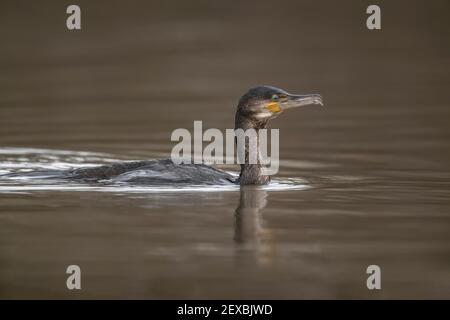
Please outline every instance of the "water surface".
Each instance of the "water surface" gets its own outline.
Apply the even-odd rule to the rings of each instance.
[[[0,174],[48,168],[64,168],[107,163],[120,160],[167,158],[171,151],[170,133],[177,128],[192,129],[194,120],[202,120],[205,128],[232,129],[237,99],[250,87],[261,84],[275,85],[295,93],[321,93],[325,99],[325,108],[304,108],[284,114],[270,124],[280,130],[281,170],[274,184],[265,188],[157,188],[46,183],[42,181],[0,179],[0,298],[450,298],[450,161],[449,34],[447,2],[378,1],[383,11],[383,30],[371,33],[364,26],[364,4],[359,1],[344,1],[338,8],[332,1],[294,1],[220,2],[131,1],[127,6],[117,1],[78,1],[83,11],[83,30],[77,33],[65,30],[65,6],[57,1],[33,3],[16,1],[0,4],[0,165]],[[82,291],[76,292],[66,290],[66,266],[77,263],[82,269]],[[366,290],[366,268],[373,263],[382,268],[382,291]]]

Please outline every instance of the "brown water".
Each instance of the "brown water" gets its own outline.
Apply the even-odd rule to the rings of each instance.
[[[205,127],[232,128],[236,101],[248,88],[260,84],[271,84],[295,93],[322,93],[326,108],[303,108],[281,116],[270,124],[281,133],[281,184],[268,189],[246,188],[164,190],[33,184],[27,180],[11,182],[0,180],[0,298],[450,298],[450,139],[449,52],[448,1],[377,1],[382,8],[382,31],[368,31],[365,27],[365,1],[343,1],[338,8],[332,1],[160,1],[151,2],[77,1],[82,9],[82,31],[72,32],[65,30],[65,4],[58,2],[3,1],[0,8],[0,173],[44,167],[56,168],[103,163],[121,159],[167,158],[171,150],[170,133],[177,128],[192,129],[193,121],[202,119]],[[66,290],[66,266],[77,263],[82,269],[82,290],[77,292]],[[382,290],[370,292],[366,287],[366,267],[374,263],[382,267]],[[285,184],[287,178],[303,179],[305,183]]]

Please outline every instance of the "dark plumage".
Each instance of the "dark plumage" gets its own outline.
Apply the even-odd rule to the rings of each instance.
[[[238,179],[223,171],[201,164],[174,164],[170,159],[127,162],[116,163],[109,165],[60,171],[53,170],[44,172],[34,172],[30,174],[36,176],[63,179],[74,181],[95,182],[104,181],[121,182],[150,185],[182,184],[199,185],[216,185],[223,184],[260,185],[267,184],[271,177],[260,174],[262,166],[259,162],[255,164],[248,164],[248,148],[246,148],[246,163],[241,164],[241,171]],[[260,86],[249,90],[239,101],[236,112],[235,121],[235,129],[253,129],[258,130],[266,128],[268,121],[276,117],[286,109],[311,104],[322,104],[321,96],[317,95],[292,95],[278,88],[267,86]]]
[[[143,185],[163,185],[176,183],[178,184],[201,185],[218,185],[234,183],[235,177],[225,172],[203,164],[174,164],[171,159],[166,159],[162,160],[152,160],[142,161],[124,162],[88,168],[80,168],[64,172],[64,179],[79,180],[87,182],[97,182],[101,180],[110,180],[113,182],[124,182]]]
[[[281,89],[269,86],[260,86],[251,89],[240,98],[235,117],[235,129],[255,129],[256,131],[266,128],[269,120],[276,118],[285,109],[296,107],[309,104],[318,104],[322,105],[322,99],[320,95],[292,95]],[[258,164],[249,164],[247,160],[244,164],[241,164],[241,170],[238,183],[242,185],[263,185],[270,182],[270,177],[261,173],[262,165],[258,160]],[[248,152],[248,145],[246,145],[246,161]]]

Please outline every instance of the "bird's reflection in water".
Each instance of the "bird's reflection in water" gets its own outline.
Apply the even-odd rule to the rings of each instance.
[[[267,203],[267,191],[261,189],[253,186],[241,186],[240,193],[240,198],[238,206],[235,212],[234,239],[237,245],[237,249],[239,258],[250,257],[254,257],[259,265],[270,265],[274,263],[276,255],[275,248],[275,243],[272,232],[266,225],[263,218],[262,211],[265,207]]]

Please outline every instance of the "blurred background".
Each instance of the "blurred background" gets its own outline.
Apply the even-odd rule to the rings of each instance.
[[[261,193],[250,191],[262,206],[249,210],[254,230],[236,242],[236,208],[242,199],[240,192],[142,195],[114,193],[40,191],[19,193],[6,190],[0,193],[0,297],[39,298],[393,298],[450,298],[450,167],[450,108],[450,34],[448,1],[288,1],[217,1],[205,0],[183,1],[0,1],[0,148],[16,147],[99,152],[113,155],[115,159],[141,159],[168,156],[174,144],[169,141],[172,130],[180,128],[192,129],[193,120],[203,120],[204,128],[233,128],[237,99],[251,87],[264,84],[276,86],[293,93],[321,93],[325,99],[325,108],[303,108],[272,121],[271,128],[280,128],[281,177],[301,177],[310,182],[309,190]],[[86,277],[84,290],[74,293],[65,288],[65,265],[79,263]],[[365,267],[370,264],[380,264],[383,274],[383,289],[374,293],[365,287]],[[382,30],[371,31],[366,28],[366,7],[372,3],[381,6]],[[82,30],[69,31],[66,27],[66,7],[71,4],[80,5]],[[4,153],[0,161],[12,163],[28,162],[31,158]]]

